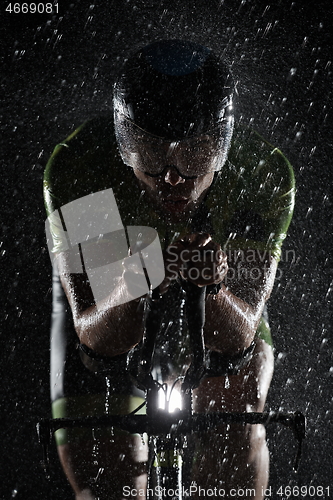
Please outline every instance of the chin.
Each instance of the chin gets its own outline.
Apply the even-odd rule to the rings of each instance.
[[[191,217],[195,211],[196,207],[195,208],[191,202],[191,205],[185,208],[187,209],[176,211],[178,210],[167,210],[164,206],[160,206],[160,211],[163,215],[164,218],[171,222],[180,222],[185,221]]]

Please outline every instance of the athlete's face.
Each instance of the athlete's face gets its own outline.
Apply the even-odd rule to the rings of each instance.
[[[153,176],[143,172],[137,168],[133,168],[134,173],[138,180],[140,185],[145,191],[156,208],[164,213],[170,220],[174,221],[186,219],[194,212],[201,202],[212,182],[214,177],[214,172],[190,178],[183,177],[179,172],[176,165],[167,165],[159,175]]]
[[[139,127],[128,119],[115,114],[116,133],[119,149],[124,163],[132,167],[141,187],[147,194],[155,207],[173,221],[188,218],[196,209],[202,200],[213,180],[215,171],[219,170],[224,163],[225,149],[220,138],[220,130],[216,129],[201,135],[177,140],[172,140],[152,135]]]

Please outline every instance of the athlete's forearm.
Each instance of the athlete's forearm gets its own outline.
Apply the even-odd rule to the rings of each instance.
[[[206,301],[206,319],[204,331],[206,346],[210,349],[215,350],[232,355],[249,346],[253,340],[261,315],[262,307],[259,306],[255,308],[237,297],[223,285],[219,293],[215,296],[209,295]]]
[[[83,275],[67,274],[60,274],[61,282],[70,304],[73,316],[74,324],[77,334],[81,342],[99,354],[107,356],[114,356],[128,351],[141,340],[143,333],[143,309],[138,301],[132,300],[128,301],[129,297],[124,288],[123,281],[120,281],[118,286],[103,300],[96,304],[88,281]]]
[[[217,295],[208,295],[206,303],[205,341],[208,348],[232,355],[248,347],[253,340],[261,317],[264,305],[271,293],[274,283],[277,266],[277,261],[273,258],[263,262],[259,259],[255,261],[248,259],[245,253],[241,262],[241,267],[237,267],[237,261],[231,263],[234,279],[228,278],[228,288],[223,284],[221,289]]]
[[[75,319],[75,327],[81,343],[86,345],[99,354],[106,356],[114,356],[128,351],[141,340],[143,333],[142,318],[143,314],[142,309],[137,301],[133,301],[112,307],[112,297],[107,305],[108,300],[105,301],[105,307],[101,308],[94,305],[77,315]]]

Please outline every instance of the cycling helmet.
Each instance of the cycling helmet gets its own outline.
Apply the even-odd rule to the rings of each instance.
[[[179,143],[185,144],[185,149],[198,148],[194,138],[205,136],[214,137],[219,160],[210,163],[209,170],[219,170],[225,161],[230,144],[233,127],[233,116],[232,99],[234,87],[229,68],[208,48],[192,42],[179,40],[161,40],[153,43],[139,50],[126,61],[114,87],[114,110],[116,135],[121,154],[125,163],[133,167],[133,158],[139,154],[136,150],[139,143],[156,143],[152,150],[158,151],[159,141]],[[142,170],[153,170],[157,175],[164,165],[148,159],[143,164]],[[191,173],[190,160],[184,159],[183,173]],[[205,156],[205,150],[201,149],[201,154]]]

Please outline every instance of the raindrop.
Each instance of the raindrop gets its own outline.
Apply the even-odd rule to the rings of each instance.
[[[329,287],[326,294],[325,299],[327,299],[329,295],[332,291],[333,287],[333,282],[332,282]]]
[[[225,380],[225,388],[228,389],[230,388],[230,381],[228,375],[226,375]]]
[[[109,400],[111,392],[111,383],[109,378],[107,376],[106,378],[106,388],[105,405],[105,413],[108,414],[109,412],[109,405],[110,407]]]
[[[263,36],[264,38],[272,27],[272,23],[268,23],[266,27],[264,32]]]
[[[280,352],[277,357],[279,362],[283,361],[286,358],[287,354],[283,352]]]
[[[314,154],[316,150],[316,146],[314,146],[311,150],[309,155],[310,157]]]
[[[309,207],[307,213],[305,217],[307,218],[310,214],[311,216],[312,210],[313,212],[313,207]]]
[[[211,400],[209,403],[209,408],[212,409],[215,405],[215,400]]]
[[[306,45],[308,41],[308,37],[304,37],[303,43],[302,45],[303,49]]]
[[[99,468],[98,472],[95,478],[94,479],[95,483],[97,481],[100,475],[104,472],[104,468]]]

